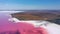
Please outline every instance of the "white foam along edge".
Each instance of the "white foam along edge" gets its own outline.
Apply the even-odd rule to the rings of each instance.
[[[23,22],[27,23],[32,24],[36,27],[41,27],[39,26],[44,27],[45,27],[46,24],[50,22],[39,20],[24,20],[26,21],[22,20],[21,21],[16,18],[11,18],[8,20],[14,23],[18,23],[22,22],[23,24]]]

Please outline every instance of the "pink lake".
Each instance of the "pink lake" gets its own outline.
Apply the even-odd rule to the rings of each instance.
[[[8,19],[11,17],[9,15],[4,13],[0,13],[0,33],[3,32],[8,32],[6,31],[10,32],[8,31],[14,31],[12,32],[19,30],[20,33],[21,31],[21,34],[26,34],[24,33],[28,34],[29,29],[30,30],[33,30],[35,32],[36,29],[35,28],[32,24],[22,23],[23,22],[17,23],[8,22],[10,21]],[[45,30],[44,28],[39,28],[41,29],[37,28],[41,31]],[[44,31],[43,33],[44,34],[48,34]],[[35,33],[29,33],[32,34],[37,34]]]

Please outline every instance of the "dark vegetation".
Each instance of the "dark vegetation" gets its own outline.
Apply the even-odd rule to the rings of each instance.
[[[18,18],[20,20],[46,20],[52,22],[54,22],[60,24],[60,10],[26,10],[23,12],[11,14],[12,16]]]
[[[12,16],[17,18],[21,20],[50,20],[58,18],[60,18],[60,11],[58,10],[26,10],[26,11],[18,13],[11,14]]]

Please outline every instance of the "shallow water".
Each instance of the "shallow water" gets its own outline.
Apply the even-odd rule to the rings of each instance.
[[[11,17],[9,15],[4,13],[0,13],[0,25],[3,25],[8,24],[9,21],[7,20]]]
[[[13,13],[24,12],[22,11],[0,11],[0,25],[4,25],[9,23],[9,20],[8,19],[12,17],[9,15]]]

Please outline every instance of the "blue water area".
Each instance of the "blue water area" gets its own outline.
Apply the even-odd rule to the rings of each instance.
[[[53,23],[58,24],[60,25],[60,18],[56,18],[58,19],[50,20],[46,20],[51,22]]]
[[[57,19],[53,21],[57,24],[60,24],[60,19]]]

